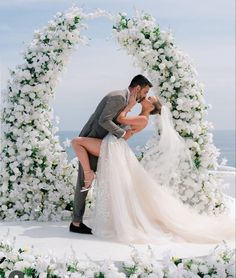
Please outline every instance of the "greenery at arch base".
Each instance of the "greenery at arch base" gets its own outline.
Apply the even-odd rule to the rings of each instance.
[[[69,162],[65,149],[60,145],[52,109],[49,104],[50,99],[54,97],[55,89],[60,73],[64,68],[70,56],[75,50],[78,44],[86,42],[86,37],[81,36],[81,32],[86,26],[83,22],[97,17],[106,16],[112,21],[115,40],[133,57],[139,70],[148,76],[154,85],[154,89],[159,98],[171,109],[176,130],[186,140],[196,167],[196,171],[183,178],[181,187],[176,187],[173,179],[172,191],[185,203],[196,208],[200,213],[219,214],[227,210],[220,187],[222,180],[210,171],[216,169],[218,165],[219,150],[213,145],[212,134],[208,131],[213,127],[205,118],[209,107],[205,104],[203,86],[196,78],[196,72],[190,60],[175,44],[172,34],[168,31],[162,31],[152,16],[137,12],[133,18],[129,18],[123,13],[113,16],[101,10],[88,14],[81,9],[74,7],[63,13],[59,13],[41,30],[35,32],[32,42],[24,52],[22,63],[13,69],[4,94],[4,102],[1,113],[1,123],[2,129],[0,149],[0,220],[19,220],[58,221],[70,219],[72,214],[75,183],[78,171],[76,158]],[[149,141],[143,153],[143,161],[155,160],[157,153],[156,147],[158,143],[158,123],[154,135]],[[94,201],[88,198],[88,204]]]

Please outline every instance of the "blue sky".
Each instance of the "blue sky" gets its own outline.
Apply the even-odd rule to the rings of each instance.
[[[91,12],[97,8],[105,9],[114,14],[120,11],[126,11],[131,17],[135,9],[143,10],[152,14],[163,29],[171,28],[176,39],[176,44],[190,56],[196,66],[199,75],[198,79],[205,84],[205,95],[207,103],[212,104],[213,109],[209,111],[207,119],[213,123],[215,129],[235,129],[235,54],[234,50],[235,40],[235,13],[234,0],[223,1],[219,0],[196,1],[190,0],[152,0],[142,1],[121,0],[85,1],[55,0],[0,0],[0,39],[1,87],[4,88],[8,75],[8,68],[12,68],[17,64],[23,62],[20,53],[31,40],[35,29],[39,29],[49,21],[57,11],[64,11],[73,4],[84,7],[85,11]],[[51,103],[55,113],[60,119],[59,130],[80,130],[102,97],[111,90],[125,88],[133,76],[139,73],[139,69],[134,67],[132,58],[127,56],[119,47],[111,37],[111,23],[105,18],[88,22],[89,28],[86,32],[87,36],[91,38],[91,46],[80,46],[71,59],[66,71],[62,76],[60,85],[56,89],[56,97]],[[137,113],[141,107],[137,106],[133,113]]]

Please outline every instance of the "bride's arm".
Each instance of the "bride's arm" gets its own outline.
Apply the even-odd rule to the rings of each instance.
[[[126,116],[130,109],[129,105],[127,106],[126,106],[124,110],[119,114],[116,120],[118,122],[121,124],[128,125],[138,125],[146,123],[147,119],[146,117],[141,115],[139,116],[128,117]]]
[[[128,105],[124,108],[124,110],[120,112],[120,113],[116,119],[116,121],[120,123],[120,124],[129,125],[141,125],[146,123],[147,119],[146,117],[141,115],[130,117],[128,117],[126,116],[129,111],[131,111],[131,110],[136,103],[136,95],[131,95],[130,98]]]

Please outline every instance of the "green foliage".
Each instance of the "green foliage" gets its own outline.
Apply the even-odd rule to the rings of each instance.
[[[72,264],[67,265],[67,271],[73,273],[78,271],[76,263],[72,263]]]
[[[37,270],[31,267],[27,267],[29,268],[24,268],[23,273],[30,277],[34,278],[38,277],[37,274]]]
[[[0,278],[6,278],[5,273],[5,272],[1,267],[0,269]]]
[[[95,274],[95,278],[105,278],[105,277],[104,273],[100,272],[97,274]]]
[[[128,276],[126,277],[129,277],[136,274],[136,273],[138,269],[137,265],[134,265],[129,267],[123,266],[123,270],[124,269],[126,275]]]

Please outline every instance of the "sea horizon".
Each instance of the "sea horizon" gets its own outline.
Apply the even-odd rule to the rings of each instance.
[[[223,159],[227,159],[226,166],[236,167],[235,156],[235,129],[216,129],[209,132],[213,134],[213,144],[219,149],[220,153],[219,157],[220,161]],[[146,129],[139,133],[134,136],[128,140],[128,143],[135,154],[139,154],[138,148],[145,146],[145,144],[152,135],[154,131],[151,129]],[[59,139],[62,146],[64,141],[67,139],[71,139],[77,136],[80,132],[80,130],[60,130],[56,133],[59,137]],[[69,157],[71,159],[75,157],[74,150],[69,146],[66,150]]]

